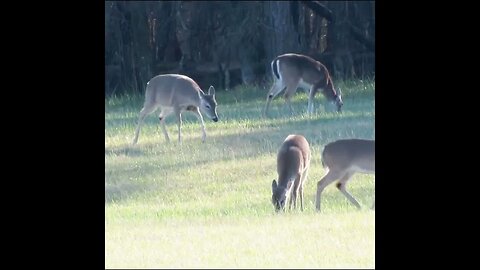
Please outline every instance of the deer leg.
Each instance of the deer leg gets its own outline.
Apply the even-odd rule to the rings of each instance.
[[[165,125],[165,118],[173,112],[171,109],[164,108],[163,107],[159,116],[160,125],[164,134],[165,138],[167,142],[170,142],[169,136]]]
[[[132,144],[134,145],[137,143],[141,126],[144,120],[147,115],[153,112],[157,109],[157,105],[156,107],[155,104],[145,104],[143,108],[141,110],[139,114],[139,116],[134,138]]]
[[[181,124],[182,126],[181,110],[178,108],[174,108],[174,112],[176,116],[177,120],[178,132],[178,142],[181,143]]]
[[[328,173],[317,183],[316,202],[316,210],[319,211],[320,211],[321,199],[321,194],[326,187],[334,181],[340,177],[339,173],[332,171],[328,171]]]
[[[293,198],[295,195],[293,190],[292,189],[289,201],[289,210],[293,209],[292,208],[294,198]]]
[[[303,202],[303,186],[301,183],[299,187],[300,204],[301,211],[305,210],[304,209]]]
[[[300,173],[295,179],[293,183],[292,192],[292,200],[290,202],[290,210],[292,207],[292,202],[293,204],[293,209],[297,209],[297,203],[298,187],[300,183]]]
[[[202,116],[198,107],[195,107],[197,108],[191,111],[197,116],[197,117],[201,123],[202,133],[202,142],[204,143],[206,139],[206,134],[204,121]]]
[[[285,89],[285,87],[281,81],[277,80],[275,80],[275,81],[267,96],[267,99],[263,114],[264,117],[267,117],[269,107],[272,100],[281,92]]]
[[[294,112],[291,103],[291,99],[297,90],[298,85],[298,81],[296,82],[292,82],[288,83],[286,88],[284,97],[285,99],[286,105],[289,110],[289,111],[292,116]]]
[[[346,189],[346,184],[351,178],[354,173],[352,172],[347,172],[339,181],[337,184],[337,188],[341,191],[342,194],[346,196],[348,200],[352,203],[359,209],[361,208],[360,204],[358,202]]]
[[[293,108],[291,104],[291,96],[289,96],[285,95],[285,99],[286,105],[288,109],[290,114],[293,115],[294,113]]]
[[[292,191],[291,189],[290,203],[289,208],[291,210],[293,204],[293,209],[296,209],[297,190],[298,188],[298,176],[294,181],[293,186],[291,187]]]
[[[304,208],[303,203],[303,197],[304,199],[303,190],[305,182],[307,179],[308,173],[308,169],[304,171],[301,178],[301,182],[299,186],[300,200],[301,210],[302,212]]]
[[[311,114],[314,112],[314,99],[316,94],[318,90],[316,86],[314,85],[312,85],[309,92],[308,103],[308,113]]]
[[[289,195],[289,210],[293,209],[292,208],[294,194],[293,185],[292,185]]]
[[[371,208],[373,211],[375,208],[375,198],[374,198],[372,207]]]

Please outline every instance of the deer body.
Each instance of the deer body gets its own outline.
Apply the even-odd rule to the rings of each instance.
[[[172,113],[176,114],[178,130],[178,141],[181,142],[181,126],[182,122],[181,115],[182,111],[189,111],[195,114],[201,123],[202,131],[202,143],[206,138],[205,126],[201,112],[202,111],[216,123],[218,120],[216,109],[215,90],[211,85],[206,95],[194,80],[186,76],[178,74],[166,74],[164,75],[159,75],[151,79],[147,84],[144,106],[140,112],[134,139],[133,144],[137,143],[141,125],[147,115],[151,114],[159,108],[161,109],[159,117],[161,128],[168,143],[170,140],[165,125],[165,118]]]
[[[375,140],[351,139],[346,139],[344,140],[337,140],[326,145],[322,153],[322,163],[325,168],[327,168],[327,174],[317,183],[316,204],[317,211],[320,211],[321,194],[325,187],[338,179],[337,187],[345,197],[359,209],[360,205],[357,201],[346,189],[346,185],[347,183],[355,173],[375,174]],[[374,202],[372,208],[374,208],[375,204]]]
[[[272,202],[276,211],[285,210],[285,204],[289,198],[289,207],[291,210],[292,204],[296,209],[296,200],[298,192],[300,197],[301,210],[303,211],[303,188],[306,181],[310,164],[311,154],[308,141],[302,135],[289,135],[282,144],[277,155],[277,163],[278,183],[274,179],[272,183]]]
[[[308,110],[310,114],[314,112],[313,103],[316,94],[320,89],[328,101],[336,103],[337,111],[341,111],[343,104],[340,91],[335,90],[331,77],[326,67],[321,63],[308,56],[290,53],[278,56],[271,62],[271,66],[274,80],[274,83],[268,94],[263,116],[267,116],[270,103],[278,94],[285,90],[284,98],[288,107],[292,113],[293,109],[290,102],[291,98],[296,92],[298,87],[309,89]]]

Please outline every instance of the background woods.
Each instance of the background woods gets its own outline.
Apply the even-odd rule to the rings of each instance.
[[[151,77],[163,73],[181,73],[192,77],[205,89],[211,84],[218,89],[226,89],[242,84],[265,86],[270,79],[270,62],[276,56],[283,53],[293,52],[306,54],[324,63],[331,72],[334,79],[373,77],[375,73],[375,1],[350,2],[346,1],[161,1],[134,2],[120,1],[112,2],[106,1],[105,6],[105,94],[143,93],[146,83]]]

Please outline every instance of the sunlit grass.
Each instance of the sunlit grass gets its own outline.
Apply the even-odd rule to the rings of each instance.
[[[374,176],[357,174],[347,187],[365,209],[359,211],[332,185],[325,189],[322,199],[322,213],[315,213],[314,206],[316,183],[325,173],[320,161],[320,153],[325,143],[342,138],[375,138],[374,81],[339,82],[346,103],[341,114],[325,110],[323,96],[317,95],[315,115],[306,114],[307,98],[300,90],[293,100],[295,114],[290,117],[280,96],[272,102],[270,119],[261,118],[267,90],[243,88],[228,92],[217,91],[219,122],[215,123],[206,118],[207,141],[202,145],[200,124],[194,115],[184,113],[182,131],[183,143],[177,143],[177,130],[174,117],[169,117],[166,121],[172,143],[167,144],[159,126],[157,112],[146,118],[137,146],[131,146],[138,115],[143,103],[142,96],[116,97],[105,99],[105,268],[112,268],[371,268],[375,267],[374,233],[375,227],[375,212],[368,209],[374,201]],[[305,190],[305,211],[275,215],[271,203],[271,182],[276,176],[276,153],[283,139],[291,133],[303,134],[310,143],[313,155],[311,167]]]
[[[374,267],[373,259],[374,253],[374,226],[375,218],[373,212],[356,212],[318,215],[311,213],[294,213],[281,216],[270,215],[247,217],[216,218],[164,219],[160,218],[135,222],[122,221],[111,224],[107,222],[106,253],[106,268],[126,268],[130,267],[147,268],[163,267],[172,268],[347,268]]]

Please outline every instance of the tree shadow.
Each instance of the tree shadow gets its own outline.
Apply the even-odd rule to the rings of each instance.
[[[107,168],[106,167],[105,203],[118,202],[143,193],[155,192],[158,187],[142,181],[137,182],[130,180],[137,178],[140,173],[144,177],[164,171],[177,171],[194,166],[200,166],[221,161],[241,160],[267,154],[274,159],[279,147],[288,134],[299,134],[304,135],[312,146],[324,145],[333,140],[349,138],[374,138],[374,116],[368,115],[371,111],[365,111],[365,107],[355,103],[345,108],[343,113],[316,113],[312,116],[307,116],[306,111],[307,103],[303,100],[297,100],[292,103],[298,113],[292,117],[279,109],[284,108],[284,104],[280,103],[268,119],[261,116],[263,106],[245,106],[240,112],[236,109],[219,114],[221,120],[243,122],[256,126],[254,130],[247,129],[235,134],[227,134],[217,131],[222,127],[206,121],[207,137],[206,142],[202,144],[200,133],[196,136],[184,136],[182,140],[185,147],[175,142],[176,134],[170,133],[172,142],[167,146],[159,146],[159,144],[168,144],[161,133],[154,141],[142,142],[140,138],[138,145],[132,146],[130,141],[126,141],[124,145],[113,147],[105,147],[105,155],[113,155],[140,158],[149,155],[152,148],[156,155],[168,155],[186,149],[193,144],[198,144],[208,153],[212,146],[222,150],[233,149],[235,155],[223,155],[209,156],[208,160],[202,160],[198,157],[192,160],[182,160],[140,167],[124,167],[124,165],[109,165],[108,171],[113,173],[108,176],[114,178],[107,184]],[[112,127],[135,124],[137,120],[137,114],[127,117],[113,117],[105,120],[106,131],[109,128],[109,134],[122,131],[113,131]],[[150,121],[146,119],[142,128],[150,124],[159,127],[158,118],[150,117]],[[185,123],[194,122],[200,128],[197,120],[194,115],[185,114]],[[176,124],[173,116],[167,124],[169,129]],[[355,102],[370,102],[368,97]],[[329,193],[325,199],[333,195]],[[255,97],[251,100],[259,98]]]
[[[145,186],[143,185],[136,184],[132,183],[121,183],[123,184],[111,185],[106,185],[105,188],[105,204],[116,202],[118,202],[129,198],[134,194],[146,191],[147,190]]]
[[[371,138],[371,125],[362,125],[362,118],[369,118],[361,115],[351,115],[342,120],[349,120],[352,124],[338,126],[338,121],[331,119],[325,121],[321,118],[307,119],[292,119],[286,124],[275,127],[266,125],[253,131],[246,130],[242,133],[234,134],[215,134],[208,136],[206,143],[201,143],[200,137],[185,137],[181,145],[175,142],[167,144],[162,137],[156,142],[140,142],[135,146],[128,145],[105,149],[105,154],[121,155],[136,157],[148,156],[149,149],[155,149],[155,155],[164,155],[175,154],[190,149],[193,144],[197,144],[207,152],[213,147],[227,151],[233,149],[234,155],[221,154],[209,156],[208,160],[204,160],[201,155],[188,160],[177,160],[173,162],[161,162],[133,168],[122,165],[110,165],[108,170],[115,173],[114,180],[106,189],[105,202],[109,203],[114,201],[118,202],[140,193],[154,192],[156,188],[152,188],[148,183],[133,183],[127,179],[135,179],[141,174],[143,179],[160,172],[179,171],[188,168],[235,160],[254,159],[263,155],[270,155],[274,160],[279,147],[287,135],[295,133],[304,135],[312,147],[323,145],[331,141],[333,137],[338,139],[343,138],[362,137]],[[328,134],[333,130],[334,134]],[[355,131],[362,135],[356,135]],[[159,147],[159,144],[167,145]],[[312,153],[318,156],[319,153]]]
[[[145,151],[142,149],[131,146],[126,146],[124,147],[106,147],[105,150],[105,155],[116,155],[135,156],[141,156],[145,154]]]

